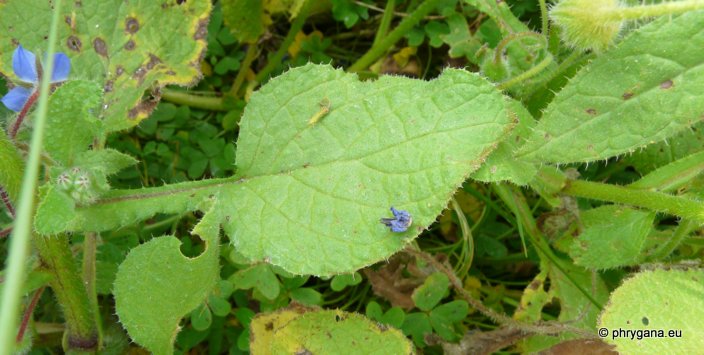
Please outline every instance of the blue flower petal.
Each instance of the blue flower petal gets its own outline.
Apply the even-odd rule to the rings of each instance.
[[[16,76],[21,80],[28,83],[38,83],[38,77],[36,63],[36,55],[30,51],[25,50],[20,44],[13,53],[13,69]]]
[[[17,86],[8,92],[0,101],[9,109],[16,112],[20,112],[23,107],[32,93],[32,90],[23,87]]]
[[[54,68],[52,74],[51,81],[52,83],[64,81],[68,78],[70,71],[71,67],[70,60],[64,53],[56,53],[54,56]]]
[[[404,210],[397,210],[393,207],[390,208],[395,218],[381,218],[380,222],[390,228],[392,232],[405,232],[412,223],[412,218],[408,212]]]
[[[405,232],[408,228],[408,226],[398,221],[393,221],[389,226],[391,231],[396,233]]]

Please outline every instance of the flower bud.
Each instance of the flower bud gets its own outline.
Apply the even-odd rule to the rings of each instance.
[[[90,187],[91,183],[90,179],[87,174],[84,173],[79,175],[75,178],[74,183],[76,190],[83,191],[87,191]]]
[[[71,183],[71,179],[67,173],[63,173],[58,176],[57,180],[57,184],[61,189],[65,190],[69,189]]]
[[[94,178],[90,171],[86,171],[78,167],[74,167],[65,171],[58,176],[56,180],[56,185],[59,190],[67,194],[78,204],[81,205],[89,204],[97,199],[100,189],[95,187]]]
[[[618,0],[563,0],[550,9],[550,18],[561,30],[562,40],[567,44],[577,49],[600,52],[608,48],[619,34],[623,21],[618,14],[620,7]]]

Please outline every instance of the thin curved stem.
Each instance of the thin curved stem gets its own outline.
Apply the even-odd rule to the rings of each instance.
[[[257,57],[259,53],[258,46],[254,43],[250,43],[248,47],[246,53],[236,77],[230,90],[230,96],[235,97],[239,97],[238,94],[252,63]]]
[[[539,4],[541,15],[541,32],[547,39],[549,36],[549,16],[547,7],[546,0],[539,0]]]
[[[10,242],[6,279],[2,294],[2,302],[0,308],[0,344],[13,344],[18,318],[19,309],[26,269],[26,259],[29,252],[29,245],[32,229],[33,213],[39,173],[41,154],[47,117],[49,91],[51,76],[45,75],[41,82],[39,99],[28,159],[20,192],[16,218]],[[53,13],[48,41],[46,72],[52,74],[54,66],[54,56],[56,45],[62,4],[62,0],[54,0],[53,5]],[[12,350],[13,346],[2,346],[0,350],[0,355],[9,354]]]
[[[464,213],[460,205],[453,196],[451,199],[451,205],[457,216],[463,238],[463,250],[464,258],[460,274],[463,276],[467,274],[473,262],[474,252],[474,244],[472,232],[470,228]]]
[[[681,220],[677,228],[674,231],[670,239],[658,247],[649,258],[650,261],[657,262],[669,257],[681,243],[691,232],[699,227],[700,223],[690,220]]]
[[[39,96],[39,90],[34,90],[27,100],[19,113],[17,118],[14,123],[9,132],[9,138],[14,140],[20,128],[31,108],[34,104]]]
[[[387,0],[386,8],[385,9],[378,29],[377,30],[372,46],[373,46],[382,40],[386,36],[392,20],[395,6],[395,0]]]
[[[15,218],[15,210],[9,196],[5,190],[0,186],[0,198],[8,210],[12,218]]]
[[[584,296],[588,300],[600,309],[603,309],[603,305],[596,300],[591,293],[584,289],[563,266],[561,261],[555,254],[542,233],[539,229],[523,194],[517,187],[504,184],[495,184],[494,188],[497,194],[513,211],[517,218],[519,228],[524,228],[530,240],[540,255],[542,262],[550,262],[549,266],[553,266],[567,278]]]
[[[176,104],[213,111],[227,111],[228,109],[225,104],[223,98],[219,97],[213,97],[191,94],[187,92],[164,88],[162,90],[162,99]]]
[[[528,70],[512,78],[497,85],[500,90],[505,90],[515,85],[525,81],[539,74],[553,62],[552,57],[548,56],[539,63]]]
[[[522,38],[533,37],[537,38],[539,40],[544,40],[544,37],[542,35],[532,32],[522,32],[518,33],[513,33],[506,36],[499,42],[494,50],[495,54],[494,55],[494,63],[499,63],[504,51],[508,44],[514,41]]]
[[[46,287],[43,286],[36,290],[32,298],[23,315],[17,335],[15,340],[18,344],[22,341],[33,312],[38,302]]]

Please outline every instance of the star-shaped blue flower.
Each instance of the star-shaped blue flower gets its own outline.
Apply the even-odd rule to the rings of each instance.
[[[32,94],[38,89],[40,78],[37,68],[37,63],[35,54],[19,45],[13,53],[12,61],[14,73],[22,83],[9,91],[0,101],[11,110],[17,112],[21,111]],[[58,83],[67,80],[70,70],[70,59],[63,53],[56,53],[54,57],[54,68],[51,75],[51,83]]]
[[[405,232],[412,223],[412,217],[407,211],[403,210],[396,210],[393,206],[390,209],[394,216],[394,218],[383,218],[379,221],[383,224],[389,227],[392,232]]]

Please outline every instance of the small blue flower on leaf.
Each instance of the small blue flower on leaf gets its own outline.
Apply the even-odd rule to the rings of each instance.
[[[403,210],[396,210],[393,206],[390,209],[394,216],[394,218],[381,218],[380,222],[390,228],[391,231],[399,233],[401,232],[405,232],[412,223],[412,217],[407,211]]]
[[[13,71],[20,81],[32,87],[30,88],[23,86],[17,86],[9,91],[0,101],[11,110],[17,112],[21,110],[29,98],[35,91],[38,88],[40,79],[35,54],[30,51],[26,50],[20,45],[15,50],[12,57]],[[54,68],[51,75],[51,83],[58,83],[67,80],[71,67],[70,60],[65,53],[56,53],[54,56]]]

